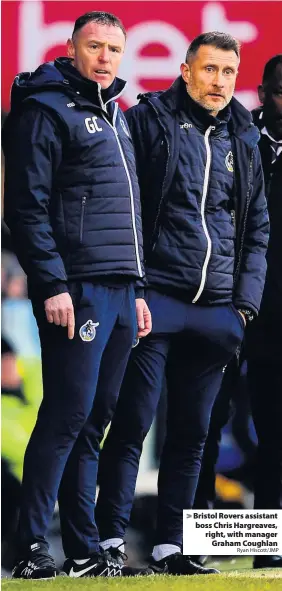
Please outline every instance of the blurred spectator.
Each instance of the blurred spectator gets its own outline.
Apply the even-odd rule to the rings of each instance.
[[[17,257],[13,253],[3,250],[2,255],[1,267],[2,283],[2,298],[23,299],[27,297],[26,277],[19,263]]]
[[[1,341],[1,391],[2,425],[1,465],[2,519],[1,537],[2,547],[2,567],[9,571],[15,559],[15,543],[14,536],[16,528],[20,496],[20,484],[22,476],[23,459],[26,446],[35,422],[40,400],[42,396],[40,360],[24,360],[18,357],[12,344],[2,336]]]
[[[17,397],[22,400],[24,400],[24,397],[22,389],[22,380],[18,368],[16,356],[12,348],[6,340],[1,336],[1,394],[4,393],[7,395],[13,395]]]
[[[27,294],[26,277],[15,255],[10,252],[4,251],[2,254],[1,268],[2,286],[2,335],[14,348],[17,354],[27,357],[40,357],[40,347],[36,323],[32,311],[32,307],[30,302],[27,298]]]
[[[1,241],[2,249],[8,250],[12,250],[11,240],[10,236],[10,232],[6,224],[3,219],[3,207],[4,185],[4,155],[1,149]],[[7,116],[5,112],[1,110],[1,127],[2,127]]]

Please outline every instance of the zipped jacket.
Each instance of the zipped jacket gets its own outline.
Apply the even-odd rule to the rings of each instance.
[[[183,107],[183,93],[187,94],[183,80],[180,76],[167,91],[140,95],[140,103],[125,112],[134,143],[141,194],[146,272],[148,283],[162,290],[185,295],[188,301],[201,304],[224,303],[230,301],[238,308],[249,308],[257,315],[260,306],[266,271],[266,254],[268,239],[269,225],[260,155],[258,148],[259,132],[252,122],[250,113],[233,97],[227,111],[224,141],[229,138],[231,150],[226,153],[226,166],[232,168],[233,176],[232,183],[226,186],[225,180],[219,178],[220,152],[221,148],[212,135],[217,133],[217,124],[215,119],[188,97],[185,108],[187,119],[185,124],[181,119]],[[179,202],[180,190],[176,198],[175,188],[178,175],[182,174],[183,193],[187,204]],[[180,216],[187,221],[187,231],[180,234]],[[181,134],[187,125],[187,140],[184,144]],[[186,177],[180,169],[180,164],[185,159]],[[217,186],[222,197],[215,201]],[[220,214],[224,214],[221,225]],[[223,201],[224,193],[228,197]]]
[[[138,180],[136,175],[134,151],[127,123],[115,100],[121,95],[125,87],[125,82],[117,78],[106,92],[96,83],[82,77],[67,58],[60,58],[53,63],[42,64],[34,73],[23,73],[16,77],[12,88],[11,109],[4,128],[3,143],[5,158],[5,219],[11,231],[15,251],[33,289],[50,296],[65,290],[67,281],[75,279],[96,279],[114,276],[126,281],[140,279],[144,276],[141,221]]]

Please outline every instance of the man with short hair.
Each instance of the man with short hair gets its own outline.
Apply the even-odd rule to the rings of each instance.
[[[240,347],[247,319],[258,314],[266,271],[265,256],[268,238],[268,218],[264,193],[263,177],[258,147],[259,134],[248,112],[233,96],[239,63],[239,45],[234,38],[223,33],[214,32],[201,35],[191,43],[179,77],[167,91],[142,95],[139,104],[126,112],[135,147],[141,194],[147,281],[146,299],[153,317],[153,331],[132,352],[123,382],[115,415],[103,449],[100,466],[100,490],[96,508],[96,516],[103,548],[122,544],[130,516],[143,441],[151,425],[159,399],[168,353],[172,349],[167,368],[168,390],[167,432],[161,459],[158,483],[157,531],[150,566],[157,573],[185,575],[215,573],[215,569],[206,569],[182,554],[182,511],[192,507],[213,403],[221,385],[224,368]]]
[[[230,402],[233,397],[235,405],[239,389],[243,389],[244,398],[249,395],[258,439],[258,444],[255,469],[254,496],[254,508],[259,509],[282,509],[282,462],[281,455],[282,395],[282,376],[281,372],[282,352],[282,266],[281,262],[282,250],[282,199],[282,54],[278,54],[270,59],[265,65],[261,84],[258,87],[258,94],[262,106],[252,111],[253,119],[260,132],[259,146],[263,167],[270,222],[270,233],[267,257],[268,266],[260,310],[258,317],[248,328],[246,335],[247,372],[243,384],[238,372],[230,363],[225,373],[224,383],[213,407],[208,436],[206,442],[194,505],[198,509],[212,508],[215,500],[215,469],[218,456],[221,436],[221,430],[230,417]],[[272,554],[254,556],[254,568],[282,567],[282,555]]]
[[[14,247],[28,278],[29,290],[41,340],[44,395],[35,427],[25,453],[21,506],[18,531],[18,560],[13,572],[13,578],[37,579],[55,577],[55,563],[49,554],[46,534],[58,495],[63,546],[67,558],[63,570],[70,576],[116,576],[141,572],[128,569],[107,552],[101,552],[94,513],[99,447],[106,427],[111,419],[130,351],[137,338],[147,335],[151,327],[150,313],[144,299],[135,296],[134,286],[144,276],[139,191],[133,147],[126,121],[115,100],[122,94],[126,83],[115,76],[124,52],[126,33],[120,20],[108,12],[89,12],[76,20],[72,37],[67,43],[68,56],[42,65],[33,73],[23,73],[16,77],[12,90],[11,111],[4,128],[5,175],[5,218],[11,231]]]

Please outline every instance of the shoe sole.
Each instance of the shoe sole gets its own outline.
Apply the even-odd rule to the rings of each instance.
[[[80,578],[88,579],[91,578],[120,578],[124,575],[83,575],[75,577],[69,577],[71,576],[64,571],[61,571],[58,576],[63,577],[73,578],[74,580]]]
[[[11,579],[16,580],[29,580],[29,581],[52,580],[57,577],[55,576],[57,575],[50,577],[41,577],[36,578],[32,577],[28,578],[22,577],[11,577]]]

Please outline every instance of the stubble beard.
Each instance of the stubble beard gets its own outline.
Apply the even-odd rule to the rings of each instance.
[[[210,114],[211,114],[216,117],[220,111],[221,111],[226,107],[227,107],[230,102],[232,98],[232,95],[228,100],[227,98],[223,98],[223,104],[220,108],[216,109],[214,105],[209,104],[204,98],[194,96],[190,91],[187,84],[186,85],[186,89],[187,93],[190,97],[195,102],[203,108]]]

